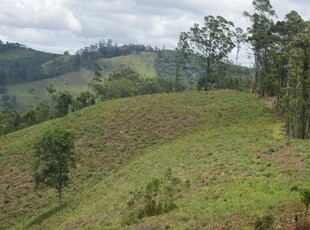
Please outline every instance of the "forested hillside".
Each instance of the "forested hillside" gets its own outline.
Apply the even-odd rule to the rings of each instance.
[[[46,62],[59,56],[59,55],[34,50],[25,46],[21,44],[15,43],[4,43],[0,41],[0,87],[6,84],[21,82],[33,81],[49,77],[49,76],[44,73],[41,67],[42,64]]]

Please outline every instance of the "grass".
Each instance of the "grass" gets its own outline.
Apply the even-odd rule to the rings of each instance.
[[[110,59],[100,59],[102,60],[98,62],[103,65],[103,70],[108,73],[116,69],[121,65],[124,65],[129,66],[143,77],[146,78],[155,78],[157,75],[154,65],[155,61],[155,53],[146,52],[142,52],[137,54],[125,56],[118,57]]]
[[[299,193],[290,189],[293,187],[309,186],[308,175],[308,159],[308,152],[310,145],[307,141],[288,141],[283,132],[283,122],[255,96],[249,94],[226,90],[207,92],[188,92],[171,94],[151,95],[108,101],[82,110],[62,118],[43,123],[5,136],[0,137],[0,180],[1,197],[0,202],[0,224],[3,228],[22,229],[28,227],[32,229],[155,229],[159,228],[184,229],[220,229],[238,226],[241,229],[252,229],[255,218],[270,212],[279,217],[299,204]],[[57,201],[53,190],[33,191],[33,184],[31,179],[32,145],[34,140],[45,130],[56,126],[63,126],[72,130],[76,136],[76,147],[80,157],[78,167],[72,177],[72,183],[65,193],[66,206],[58,210],[53,207]],[[161,177],[169,166],[173,169],[173,174],[183,181],[189,180],[191,185],[189,189],[184,189],[176,202],[177,208],[166,214],[144,218],[136,224],[128,226],[123,224],[123,218],[128,211],[127,204],[130,191],[146,185],[153,177]],[[285,163],[275,160],[281,157],[285,150],[286,155],[290,154],[293,160]],[[293,163],[300,161],[302,170],[295,172]]]
[[[72,72],[61,76],[37,81],[25,83],[8,85],[7,88],[7,94],[16,96],[17,100],[17,111],[26,111],[30,108],[35,107],[40,101],[48,99],[48,93],[45,87],[51,84],[54,85],[56,90],[63,91],[68,91],[76,96],[82,91],[88,90],[88,83],[92,80],[93,74],[90,70],[83,69],[76,72]],[[156,72],[154,68],[155,54],[153,53],[142,52],[142,53],[114,58],[108,59],[102,59],[98,61],[103,67],[103,75],[107,76],[111,72],[116,70],[122,64],[130,66],[143,77],[147,77],[151,78],[156,77]],[[62,56],[57,59],[67,59],[71,56]],[[43,65],[44,69],[48,68],[48,62]]]
[[[22,111],[26,111],[30,108],[35,107],[40,101],[49,99],[48,93],[45,87],[49,85],[54,85],[56,90],[61,91],[68,91],[74,95],[78,95],[82,91],[86,91],[88,88],[88,84],[92,78],[92,73],[86,69],[82,69],[82,70],[63,75],[59,77],[41,80],[32,82],[8,85],[7,88],[7,93],[10,95],[15,95],[17,99],[17,110]]]

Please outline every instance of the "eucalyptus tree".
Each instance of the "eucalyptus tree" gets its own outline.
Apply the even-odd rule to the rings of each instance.
[[[289,44],[288,61],[288,76],[287,85],[282,90],[281,101],[281,105],[285,112],[287,128],[287,132],[290,136],[305,139],[310,139],[310,21],[305,21],[301,23],[300,22],[299,31],[296,36],[293,37]]]
[[[234,25],[233,23],[220,16],[215,17],[213,16],[206,16],[204,19],[204,24],[205,25],[201,26],[197,23],[193,25],[188,32],[182,32],[178,44],[178,49],[184,56],[187,61],[192,57],[197,58],[201,67],[203,67],[205,71],[204,89],[207,90],[208,88],[208,78],[210,78],[214,72],[217,65],[225,58],[226,58],[235,46],[234,39],[235,36]]]
[[[94,63],[93,69],[94,73],[94,77],[89,85],[89,86],[94,93],[97,98],[101,98],[102,100],[103,83],[103,77],[102,73],[103,69],[102,68],[98,63]]]
[[[284,21],[278,21],[271,29],[275,39],[276,48],[274,54],[274,67],[276,70],[278,77],[278,82],[277,103],[278,109],[283,113],[283,108],[281,108],[281,93],[282,89],[288,86],[288,80],[289,62],[290,46],[290,42],[292,41],[299,31],[303,22],[303,20],[299,14],[295,11],[291,11],[290,13],[286,15]]]
[[[255,61],[254,68],[255,66],[255,76],[252,91],[258,93],[263,96],[266,95],[271,95],[275,93],[274,87],[271,87],[274,83],[276,77],[272,73],[271,67],[271,63],[272,59],[270,58],[272,50],[273,41],[273,37],[270,28],[274,25],[273,18],[276,14],[269,0],[254,0],[252,4],[254,8],[254,13],[252,14],[244,11],[244,16],[250,19],[251,23],[251,27],[248,28],[248,41],[251,45],[253,50]]]

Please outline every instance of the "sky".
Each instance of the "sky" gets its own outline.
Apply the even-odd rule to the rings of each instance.
[[[67,50],[74,54],[78,49],[97,43],[99,40],[111,38],[115,42],[119,44],[131,43],[170,48],[175,48],[181,31],[187,31],[195,23],[202,24],[205,15],[220,15],[234,22],[235,25],[244,29],[250,24],[241,14],[245,11],[252,12],[252,0],[0,0],[0,40],[21,43],[35,49],[56,53],[62,53]],[[305,19],[309,20],[310,14],[310,0],[270,0],[280,20],[291,10],[295,10]],[[244,47],[239,61],[246,65],[250,65],[252,60],[248,58],[248,50]]]

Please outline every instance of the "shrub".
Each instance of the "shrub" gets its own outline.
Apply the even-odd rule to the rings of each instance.
[[[145,79],[140,86],[138,90],[138,94],[152,94],[161,93],[163,91],[159,82],[157,79]]]
[[[128,207],[130,211],[125,217],[123,222],[128,225],[135,223],[139,220],[145,217],[157,215],[168,212],[177,207],[175,203],[179,193],[182,189],[183,184],[180,179],[172,175],[172,171],[169,167],[163,178],[159,179],[154,177],[144,188],[133,191],[130,195],[130,199],[128,203]],[[187,184],[190,182],[188,180]]]
[[[275,218],[270,214],[268,215],[266,215],[260,218],[255,221],[254,229],[257,230],[272,230],[274,227],[275,222]]]
[[[310,203],[310,189],[302,189],[304,190],[300,190],[301,199],[303,203],[304,204],[306,209],[306,213],[308,213],[308,211]]]
[[[122,79],[118,80],[115,80],[107,82],[107,83],[104,87],[104,95],[103,97],[107,99],[114,98],[132,97],[133,96],[135,95],[135,89],[134,85],[132,81],[127,79]]]

